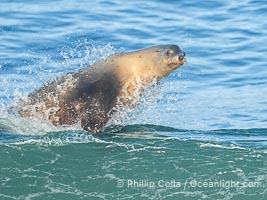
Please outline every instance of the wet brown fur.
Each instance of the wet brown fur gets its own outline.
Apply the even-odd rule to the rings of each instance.
[[[154,79],[159,79],[166,76],[185,62],[177,60],[177,56],[184,53],[175,45],[162,45],[141,50],[134,52],[116,55],[77,72],[71,73],[52,82],[47,84],[31,94],[28,97],[23,103],[19,112],[21,116],[31,119],[37,117],[42,119],[49,120],[56,126],[61,125],[70,125],[80,123],[82,128],[86,130],[96,132],[105,126],[110,117],[109,112],[118,104],[118,97],[122,97],[121,99],[127,99],[127,95],[130,96],[136,91],[136,79],[140,78],[142,84],[147,85]],[[174,52],[171,58],[168,57],[163,53],[170,49]],[[125,100],[125,104],[130,103]]]

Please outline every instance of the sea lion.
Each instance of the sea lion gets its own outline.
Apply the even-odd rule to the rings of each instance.
[[[106,124],[110,118],[111,114],[118,105],[125,106],[133,103],[137,96],[140,96],[145,87],[154,81],[158,81],[169,74],[180,66],[184,64],[185,60],[185,53],[176,45],[160,45],[136,51],[111,56],[77,72],[70,73],[49,83],[32,93],[22,102],[18,113],[23,117],[31,119],[38,118],[51,121],[53,125],[70,125],[80,123],[82,128],[87,131],[96,132],[100,131]]]

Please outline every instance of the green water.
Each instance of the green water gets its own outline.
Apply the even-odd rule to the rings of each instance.
[[[2,134],[2,141],[0,151],[1,162],[0,183],[0,199],[241,199],[266,199],[267,169],[267,153],[263,145],[266,140],[260,139],[267,133],[265,129],[255,130],[226,130],[203,132],[178,130],[150,125],[132,125],[119,130],[111,129],[108,133],[97,135],[91,135],[82,131],[73,131],[52,133],[42,136],[18,136]],[[239,135],[236,138],[230,135]]]
[[[222,1],[177,1],[137,0],[133,1],[111,0],[67,0],[45,1],[0,0],[0,200],[74,200],[78,199],[95,200],[133,199],[174,200],[267,200],[267,188],[267,64],[267,6],[266,1],[247,0],[243,1],[226,0]],[[120,116],[123,120],[116,125],[140,124],[130,126],[107,128],[104,134],[94,135],[81,131],[64,130],[63,132],[52,132],[57,128],[34,121],[29,121],[5,115],[10,106],[16,106],[16,101],[65,73],[76,71],[117,52],[131,51],[159,44],[176,44],[186,52],[187,66],[180,68],[161,81],[158,90],[147,98],[148,103],[142,100],[141,109],[133,110],[132,119],[124,121],[124,115]]]

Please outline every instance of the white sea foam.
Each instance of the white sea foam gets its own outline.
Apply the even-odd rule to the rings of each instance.
[[[234,146],[234,145],[227,146],[219,144],[205,143],[198,143],[200,148],[210,148],[208,147],[216,148],[231,149],[236,149],[245,150],[246,148],[238,146]]]
[[[54,126],[48,121],[43,120],[39,119],[30,120],[23,118],[19,116],[13,115],[6,112],[2,113],[0,113],[0,129],[13,133],[17,134],[28,135],[43,135],[49,132],[56,132],[68,130],[77,130],[81,129],[78,125],[70,126],[57,126],[59,127]]]

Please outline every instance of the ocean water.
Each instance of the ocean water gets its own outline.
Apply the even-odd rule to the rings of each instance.
[[[0,0],[0,199],[140,199],[186,199],[263,200],[267,199],[267,19],[267,2],[254,0],[234,1],[229,0],[219,1],[145,1],[99,0],[93,1],[75,0],[38,1]],[[73,127],[59,129],[43,122],[31,122],[6,113],[11,106],[16,106],[17,101],[44,84],[67,72],[78,70],[117,52],[135,50],[159,44],[178,44],[186,53],[188,66],[183,66],[161,81],[157,87],[147,91],[140,104],[126,119],[115,121],[100,134],[92,134]]]

